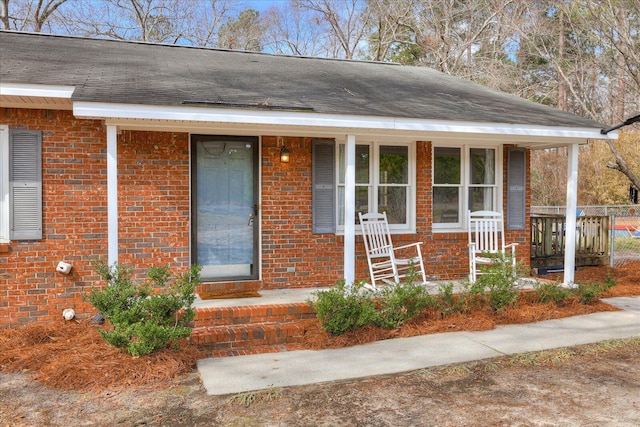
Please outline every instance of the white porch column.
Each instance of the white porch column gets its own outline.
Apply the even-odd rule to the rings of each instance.
[[[107,208],[108,220],[108,265],[112,265],[118,262],[118,206],[117,173],[117,130],[116,126],[109,125],[107,128],[107,200],[108,204]]]
[[[354,282],[355,276],[355,150],[356,146],[355,135],[347,135],[346,144],[346,157],[345,161],[346,165],[345,176],[345,199],[344,216],[345,220],[344,229],[344,278],[348,287]]]
[[[574,281],[575,260],[576,240],[576,227],[577,223],[576,219],[577,205],[578,175],[579,144],[572,144],[568,146],[568,166],[567,187],[565,220],[566,224],[565,237],[564,282],[565,285],[572,285]]]

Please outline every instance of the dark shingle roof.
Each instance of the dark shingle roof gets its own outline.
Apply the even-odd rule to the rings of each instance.
[[[75,86],[73,101],[180,106],[186,101],[200,101],[247,105],[257,104],[275,107],[294,107],[318,113],[529,125],[600,128],[598,123],[423,67],[413,67],[394,64],[296,57],[188,47],[9,32],[0,32],[0,83],[64,85]]]

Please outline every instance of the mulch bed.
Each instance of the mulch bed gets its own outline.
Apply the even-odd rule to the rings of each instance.
[[[203,352],[184,340],[179,350],[168,349],[141,357],[133,357],[111,346],[101,338],[96,327],[90,324],[90,320],[65,322],[61,320],[57,322],[29,324],[21,327],[0,331],[0,371],[33,373],[33,378],[50,387],[68,390],[115,390],[133,386],[162,384],[177,376],[191,371],[197,360],[203,356]]]
[[[95,326],[91,325],[89,320],[65,322],[61,320],[56,322],[31,324],[11,329],[0,330],[0,371],[32,373],[34,379],[50,387],[68,390],[114,391],[132,386],[162,387],[173,378],[191,371],[198,359],[208,355],[205,351],[187,341],[182,342],[179,350],[169,348],[146,356],[134,357],[112,347],[101,338]],[[327,334],[316,319],[306,322],[306,334],[302,348],[317,349],[350,346],[384,339],[463,330],[474,331],[493,329],[498,324],[526,323],[618,309],[602,302],[591,305],[583,305],[572,299],[558,306],[551,304],[536,304],[525,294],[515,306],[500,313],[482,310],[471,313],[443,316],[434,310],[427,310],[420,317],[395,330],[386,330],[373,327],[368,327],[336,337]],[[603,282],[610,276],[616,280],[617,285],[604,293],[601,297],[631,296],[640,295],[640,261],[617,267],[588,267],[579,269],[575,275],[577,283]],[[562,280],[562,275],[555,276],[549,275],[544,279]]]
[[[422,315],[394,330],[383,329],[373,326],[367,326],[356,331],[347,331],[344,335],[334,336],[322,329],[320,322],[316,319],[308,320],[305,326],[305,336],[301,347],[315,350],[327,348],[337,348],[372,342],[391,338],[406,337],[437,333],[461,331],[480,331],[494,329],[496,325],[529,323],[546,320],[562,318],[598,312],[620,310],[615,307],[600,301],[590,305],[580,304],[576,298],[570,298],[560,305],[535,303],[524,294],[515,305],[501,312],[495,312],[488,310],[477,310],[472,312],[452,314],[443,317],[439,311],[431,308],[423,311]],[[635,291],[640,295],[640,286]]]

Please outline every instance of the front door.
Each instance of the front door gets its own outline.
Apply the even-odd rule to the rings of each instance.
[[[192,135],[191,140],[192,166],[192,262],[202,265],[201,277],[206,280],[249,280],[258,278],[258,194],[258,137]]]

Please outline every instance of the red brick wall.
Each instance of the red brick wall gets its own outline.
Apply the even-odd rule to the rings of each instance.
[[[331,285],[342,277],[343,249],[343,237],[329,234],[317,235],[311,234],[311,138],[270,137],[262,137],[262,219],[263,287],[267,288]],[[454,233],[432,233],[431,207],[432,203],[432,147],[430,142],[417,142],[416,185],[417,235],[394,235],[394,244],[421,241],[427,274],[433,279],[444,280],[457,279],[468,276],[468,237],[466,232]],[[529,246],[526,244],[529,228],[523,231],[510,231],[506,233],[508,242],[521,242],[517,256],[525,265],[529,265]],[[356,279],[368,279],[368,272],[362,239],[356,237]],[[279,152],[283,143],[291,152],[291,162],[284,164],[279,162]],[[287,273],[287,267],[295,267],[295,273]]]
[[[334,284],[342,275],[343,266],[342,239],[332,234],[312,234],[311,151],[312,138],[279,138],[267,136],[262,138],[262,213],[262,262],[263,284],[264,288],[275,288],[287,286],[324,286]],[[279,153],[283,143],[290,150],[290,163],[280,163]],[[287,272],[287,267],[294,267],[296,272]]]
[[[144,272],[152,266],[169,265],[173,272],[185,271],[189,267],[190,219],[189,136],[185,133],[145,132],[123,131],[118,137],[118,193],[119,263],[133,267],[136,271],[138,277],[145,277]]]
[[[39,241],[14,241],[9,244],[8,252],[0,253],[0,327],[40,320],[61,319],[62,309],[71,307],[81,312],[87,311],[89,306],[82,298],[90,284],[97,278],[91,265],[92,260],[106,257],[107,251],[106,243],[107,229],[105,130],[100,121],[76,120],[70,112],[62,111],[10,109],[1,108],[0,113],[0,123],[15,127],[43,131],[43,239]],[[58,273],[54,270],[61,259],[73,264],[72,272],[67,277]]]
[[[0,110],[0,124],[43,131],[43,239],[39,241],[11,242],[7,252],[0,252],[0,327],[40,320],[60,319],[63,308],[74,308],[79,315],[90,316],[95,311],[83,299],[92,285],[100,284],[92,266],[93,261],[107,258],[106,130],[100,121],[75,119],[68,111],[6,109]],[[190,216],[189,137],[184,133],[123,131],[118,137],[119,243],[119,263],[134,267],[137,277],[142,277],[145,270],[154,265],[169,265],[175,273],[189,266]],[[311,186],[311,138],[264,136],[262,140],[261,177],[262,282],[254,285],[270,288],[332,285],[343,276],[343,237],[330,234],[312,234]],[[467,233],[432,233],[431,212],[432,151],[430,142],[418,142],[417,150],[417,234],[393,236],[396,243],[422,241],[427,273],[434,279],[456,279],[467,275]],[[356,279],[368,279],[368,272],[361,237],[356,239]],[[66,277],[54,271],[60,259],[73,263],[72,273]],[[291,161],[285,164],[279,162],[279,152],[283,143],[291,151]],[[526,242],[529,229],[522,232],[508,232],[509,241]],[[528,263],[529,247],[521,244],[517,256]],[[215,287],[227,287],[231,284],[216,284]]]

